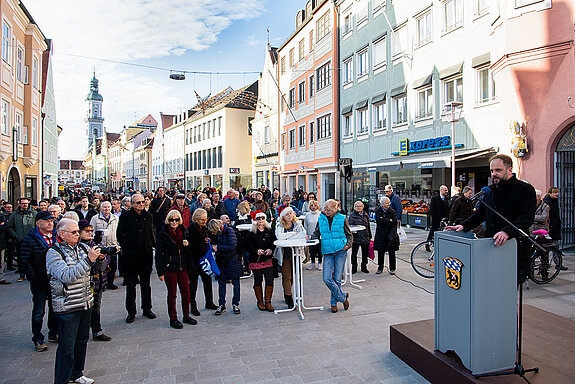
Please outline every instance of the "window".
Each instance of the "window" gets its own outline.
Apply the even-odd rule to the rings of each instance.
[[[303,60],[305,56],[305,41],[303,38],[299,43],[299,61]]]
[[[38,82],[39,76],[39,63],[37,58],[35,57],[33,57],[32,70],[33,74],[32,72],[33,79],[32,77],[32,84],[35,89],[39,89],[39,80]]]
[[[430,117],[433,115],[433,100],[432,87],[427,87],[429,88],[422,89],[417,92],[417,114],[416,118],[420,119]]]
[[[213,119],[212,125],[213,131],[213,132],[212,136],[215,137],[216,135],[216,119]]]
[[[447,32],[457,28],[461,26],[463,22],[463,0],[448,0],[443,3],[444,19],[444,31]]]
[[[305,147],[306,143],[306,129],[305,125],[303,125],[299,127],[299,138],[298,143],[300,147]]]
[[[351,21],[352,16],[350,12],[349,14],[345,15],[344,19],[343,34],[344,35],[345,35],[352,31],[352,19]]]
[[[309,97],[312,98],[313,98],[314,94],[314,77],[312,74],[309,79]]]
[[[386,0],[373,0],[373,11],[374,13],[380,10],[385,7]]]
[[[270,143],[270,128],[269,126],[265,126],[264,129],[264,144],[266,144]]]
[[[206,138],[206,123],[203,123],[202,126],[202,130],[200,139],[203,140],[207,139]]]
[[[321,117],[317,119],[317,139],[319,140],[331,137],[331,115],[328,114],[328,115]]]
[[[289,149],[295,149],[295,129],[291,129],[289,132]]]
[[[496,92],[495,83],[491,71],[487,65],[487,67],[477,68],[478,84],[477,90],[478,88],[477,103],[484,103],[496,99]]]
[[[309,35],[309,48],[310,54],[313,51],[314,47],[314,31],[312,30],[310,30]]]
[[[317,89],[320,90],[330,85],[331,85],[331,62],[329,62],[317,69]]]
[[[16,78],[21,82],[27,83],[25,81],[25,63],[24,48],[20,46],[17,47],[16,64]]]
[[[378,104],[373,104],[373,130],[375,131],[379,130],[383,130],[387,128],[386,115],[386,106],[387,108],[386,99],[384,101]]]
[[[475,15],[482,15],[488,12],[488,0],[476,0],[474,1],[475,5]]]
[[[367,21],[368,15],[368,1],[364,0],[356,4],[357,13],[357,17],[356,21],[358,26],[363,23]]]
[[[219,146],[218,149],[218,168],[221,168],[222,166],[223,157],[222,150],[222,146]]]
[[[393,48],[392,55],[395,59],[396,56],[403,55],[403,53],[407,51],[407,43],[408,39],[407,30],[407,25],[403,25],[395,30],[393,36]]]
[[[373,65],[374,69],[386,65],[387,60],[386,53],[386,36],[373,43],[372,57],[373,61]]]
[[[396,125],[407,123],[407,98],[405,93],[401,95],[397,96],[392,99],[392,106],[393,124]]]
[[[2,37],[2,59],[6,62],[10,64],[10,49],[11,31],[11,27],[5,22],[3,22]]]
[[[360,77],[368,74],[368,49],[365,49],[357,54],[358,74],[358,78]]]
[[[416,34],[417,45],[420,46],[432,41],[432,15],[430,10],[428,12],[418,17],[416,20],[417,36]]]
[[[444,105],[452,101],[456,101],[461,102],[463,101],[463,80],[461,76],[457,78],[453,78],[448,80],[443,81],[443,103]]]
[[[365,109],[358,110],[357,113],[357,133],[358,135],[367,133],[369,130],[368,112],[368,108],[363,108]]]
[[[305,103],[306,93],[306,86],[305,81],[298,84],[298,101],[301,105],[301,103]]]
[[[317,40],[315,41],[320,41],[321,39],[329,34],[330,30],[330,15],[329,11],[321,17],[317,22],[316,31],[317,29]]]
[[[295,88],[291,88],[289,92],[289,106],[290,108],[294,108],[296,103],[296,99]]]
[[[218,117],[218,136],[222,135],[221,134],[222,124],[222,117]]]
[[[312,120],[310,123],[309,121],[309,126],[310,144],[313,144],[314,142],[314,134],[315,136],[314,127],[314,123]]]
[[[207,149],[206,156],[207,163],[207,167],[208,169],[212,168],[212,163],[211,159],[212,159],[211,153],[211,149]]]
[[[286,67],[285,56],[281,58],[281,74],[283,75],[286,71]]]
[[[543,1],[541,0],[515,0],[515,7],[517,8],[529,5]]]
[[[3,100],[2,99],[1,106],[1,129],[3,134],[5,135],[9,135],[10,119],[9,120],[10,114],[10,107],[9,103]]]
[[[353,82],[353,57],[350,57],[343,62],[343,84],[345,84]]]
[[[342,137],[347,138],[347,137],[351,137],[353,135],[352,114],[353,113],[349,113],[347,114],[342,116]]]
[[[286,133],[282,133],[281,136],[281,148],[282,150],[286,150]]]
[[[290,68],[293,68],[295,65],[295,57],[294,48],[292,48],[289,52],[289,58]]]
[[[207,124],[207,139],[211,138],[210,137],[211,129],[211,121],[208,121]]]

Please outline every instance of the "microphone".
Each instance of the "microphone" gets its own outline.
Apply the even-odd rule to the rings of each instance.
[[[485,195],[490,193],[491,191],[489,187],[483,187],[479,192],[471,196],[470,201],[474,201],[480,199]]]

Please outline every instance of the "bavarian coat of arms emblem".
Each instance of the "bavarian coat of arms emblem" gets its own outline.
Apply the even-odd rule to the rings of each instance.
[[[460,289],[461,283],[461,272],[463,264],[460,260],[450,257],[445,257],[443,261],[445,268],[445,278],[448,286],[456,290]]]

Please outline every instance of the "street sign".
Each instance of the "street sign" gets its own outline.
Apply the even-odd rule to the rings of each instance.
[[[45,180],[44,183],[45,186],[48,187],[51,185],[51,180],[47,179],[49,180]]]

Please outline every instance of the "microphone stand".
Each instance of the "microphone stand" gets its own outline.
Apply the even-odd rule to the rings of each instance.
[[[517,375],[527,382],[529,384],[531,384],[529,380],[525,377],[525,373],[530,372],[538,373],[539,369],[538,367],[527,369],[524,368],[522,364],[522,339],[523,317],[523,281],[519,285],[519,298],[518,321],[518,327],[517,336],[518,340],[517,347],[517,360],[513,369],[498,372],[476,375],[475,378],[486,377],[510,375]],[[512,223],[500,213],[480,198],[479,202],[502,219],[513,228],[524,238],[531,242],[536,248],[545,253],[548,251],[529,237],[530,236]]]

